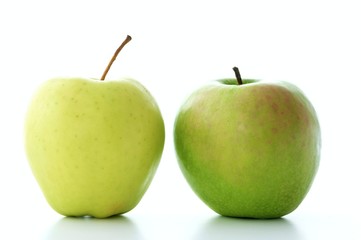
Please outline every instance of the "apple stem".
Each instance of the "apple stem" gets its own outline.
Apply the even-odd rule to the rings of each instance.
[[[105,78],[108,72],[119,53],[126,44],[132,39],[131,36],[127,35],[126,39],[125,39],[115,52],[104,72],[101,78],[100,79],[101,81],[105,80]]]
[[[238,68],[237,67],[233,67],[233,69],[235,73],[236,78],[238,83],[238,85],[242,85],[243,84],[241,76]]]

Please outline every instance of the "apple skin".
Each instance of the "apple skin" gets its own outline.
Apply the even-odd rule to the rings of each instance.
[[[141,84],[134,80],[129,79],[104,81],[82,78],[56,78],[47,81],[43,84],[33,98],[27,113],[25,123],[25,143],[27,156],[33,173],[51,207],[59,213],[66,216],[91,216],[99,218],[103,218],[127,212],[134,208],[138,203],[147,189],[156,171],[162,154],[165,136],[164,123],[159,109],[153,97]]]
[[[174,129],[174,142],[179,165],[187,181],[199,198],[213,210],[223,216],[251,218],[279,218],[295,210],[303,200],[311,186],[319,165],[321,142],[320,127],[315,110],[300,89],[288,82],[266,82],[248,79],[244,80],[244,85],[237,85],[236,79],[223,79],[212,83],[199,89],[190,96],[181,107],[175,120]]]

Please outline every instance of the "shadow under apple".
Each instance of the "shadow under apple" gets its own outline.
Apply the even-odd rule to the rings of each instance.
[[[284,218],[274,219],[252,219],[234,218],[218,216],[213,218],[206,222],[199,232],[196,235],[195,240],[202,240],[206,239],[211,240],[236,239],[245,239],[250,240],[267,239],[288,240],[290,239],[295,240],[302,239],[302,238],[296,227],[292,223],[292,222]]]
[[[46,235],[45,239],[49,240],[68,239],[66,240],[78,239],[76,240],[83,239],[91,240],[100,239],[105,239],[109,240],[116,239],[127,239],[132,240],[139,239],[143,239],[139,231],[136,226],[129,218],[122,216],[115,216],[109,218],[103,219],[99,219],[88,217],[81,217],[77,218],[73,217],[65,217],[61,219],[52,226]]]

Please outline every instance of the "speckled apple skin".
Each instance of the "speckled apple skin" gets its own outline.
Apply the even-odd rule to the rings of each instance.
[[[50,205],[59,213],[68,216],[91,216],[102,218],[127,212],[136,206],[148,187],[155,173],[161,157],[164,144],[165,133],[163,120],[159,109],[153,97],[139,82],[130,79],[101,81],[92,79],[78,78],[55,78],[44,83],[34,96],[29,106],[25,123],[25,143],[27,156],[33,173]]]

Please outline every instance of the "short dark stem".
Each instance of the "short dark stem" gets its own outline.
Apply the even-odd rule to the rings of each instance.
[[[108,65],[105,70],[100,80],[104,80],[109,70],[116,58],[119,53],[122,49],[132,38],[131,38],[128,34],[126,38],[118,48],[114,54]]]
[[[233,69],[235,73],[236,78],[238,83],[238,85],[242,85],[243,84],[241,76],[238,68],[237,67],[233,67]]]

